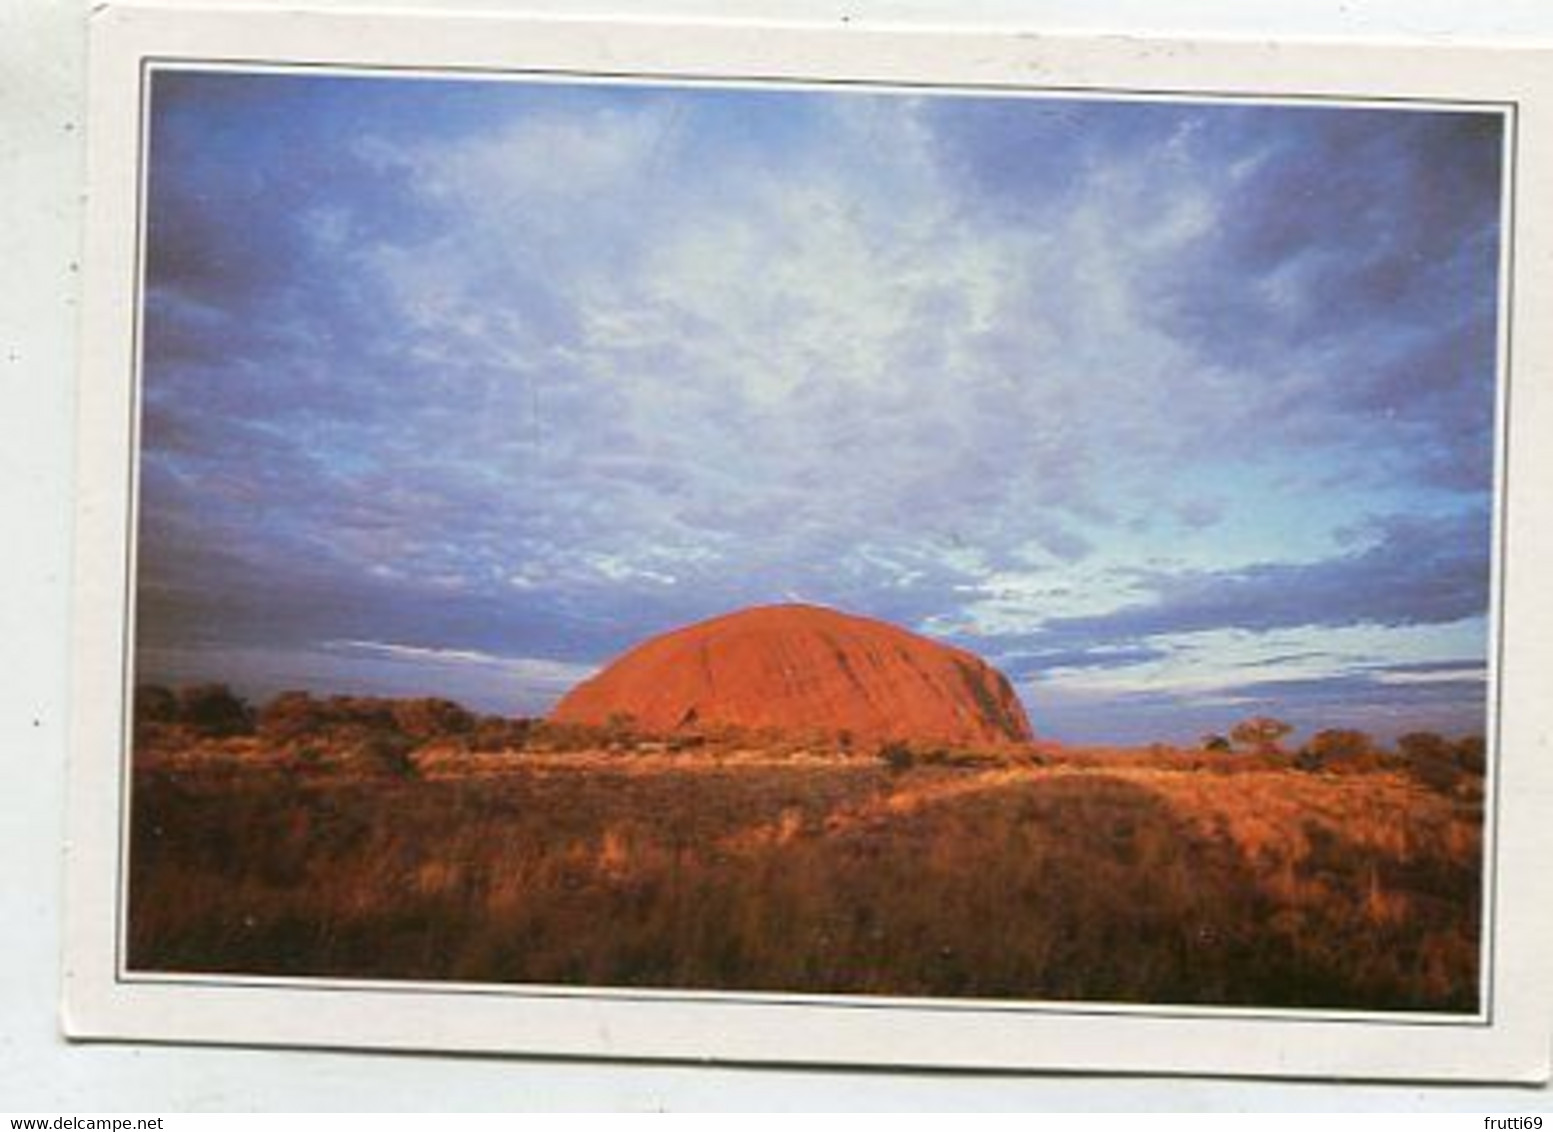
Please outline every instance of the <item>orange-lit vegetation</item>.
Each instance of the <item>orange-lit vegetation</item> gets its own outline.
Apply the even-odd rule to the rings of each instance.
[[[1415,736],[1390,753],[1343,731],[1288,755],[1262,727],[1243,750],[1001,748],[984,752],[732,732],[643,737],[626,718],[597,727],[479,718],[448,702],[283,696],[257,712],[211,687],[138,696],[130,894],[130,966],[139,969],[672,988],[1459,1011],[1477,1006],[1482,745]]]

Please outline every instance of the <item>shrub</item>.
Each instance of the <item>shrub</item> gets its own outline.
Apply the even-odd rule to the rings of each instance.
[[[1220,734],[1210,734],[1203,737],[1201,744],[1203,750],[1213,752],[1229,752],[1232,748],[1228,738]]]
[[[482,716],[475,721],[468,737],[469,749],[476,752],[493,753],[524,749],[534,729],[536,721],[528,719],[512,719],[496,716]]]
[[[278,695],[263,706],[257,714],[257,729],[260,736],[272,742],[284,744],[319,734],[326,725],[328,717],[324,705],[304,691],[287,691]]]
[[[179,706],[177,695],[165,686],[145,684],[137,686],[134,691],[134,719],[137,725],[147,723],[169,724],[178,722]]]
[[[636,717],[630,712],[614,712],[609,715],[604,725],[604,732],[609,739],[617,741],[630,742],[636,737],[638,723]]]
[[[397,726],[394,720],[392,702],[381,698],[340,695],[329,697],[322,705],[329,724],[352,724],[376,729],[391,730]]]
[[[1307,749],[1319,757],[1328,760],[1335,759],[1356,758],[1372,751],[1375,747],[1371,738],[1366,732],[1352,729],[1325,729],[1314,734],[1308,742]]]
[[[233,694],[226,684],[207,684],[185,688],[179,695],[178,712],[180,720],[200,735],[210,737],[226,737],[253,733],[253,713],[245,702]]]
[[[878,757],[890,770],[898,772],[908,769],[917,763],[914,752],[905,742],[894,740],[884,744],[879,748]]]
[[[1397,739],[1397,749],[1402,758],[1402,765],[1409,775],[1424,786],[1444,792],[1452,791],[1463,777],[1456,746],[1437,732],[1418,731],[1404,734]]]
[[[392,701],[389,714],[398,730],[411,738],[422,741],[465,735],[474,728],[475,717],[460,705],[450,700],[435,697]]]
[[[1408,772],[1417,781],[1428,788],[1445,793],[1453,791],[1463,778],[1463,771],[1451,758],[1428,755],[1408,761]]]
[[[356,752],[369,768],[391,776],[405,778],[415,776],[417,769],[411,755],[416,746],[413,740],[396,731],[373,731],[363,739]]]
[[[1008,756],[997,752],[974,750],[945,751],[948,766],[963,769],[984,769],[1012,765]]]
[[[560,722],[545,719],[534,721],[530,733],[532,740],[538,747],[557,752],[573,752],[600,749],[606,746],[608,740],[602,729],[588,724]]]
[[[1466,772],[1480,776],[1486,773],[1486,741],[1480,734],[1459,738],[1454,745],[1454,751],[1457,764]]]
[[[1366,771],[1378,769],[1380,765],[1380,754],[1370,736],[1363,731],[1337,728],[1319,731],[1311,737],[1302,750],[1297,764],[1303,769],[1332,769],[1348,771]]]
[[[1397,741],[1397,747],[1400,753],[1411,761],[1453,759],[1454,755],[1449,742],[1441,735],[1435,732],[1417,731],[1404,734]]]

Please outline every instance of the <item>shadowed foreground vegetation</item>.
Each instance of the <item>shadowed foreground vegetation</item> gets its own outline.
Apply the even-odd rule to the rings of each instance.
[[[159,722],[142,713],[133,801],[130,963],[136,969],[670,988],[1457,1011],[1476,1008],[1481,779],[1471,773],[1419,775],[1383,758],[1315,768],[1275,753],[846,750],[750,736],[636,738],[624,727],[577,734],[530,723],[475,743],[481,720],[451,716],[441,701],[292,701],[282,709],[202,732],[172,706]]]

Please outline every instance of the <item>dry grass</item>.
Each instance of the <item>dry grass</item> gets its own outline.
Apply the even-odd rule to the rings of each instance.
[[[301,767],[249,739],[147,762],[135,776],[129,959],[135,969],[655,987],[1417,1010],[1472,1010],[1476,1004],[1480,819],[1473,797],[1427,789],[1394,773],[1318,776],[1234,758],[1047,756],[1043,765],[887,767],[873,758],[842,759],[791,748],[775,759],[755,748],[678,753],[421,754],[413,776]]]

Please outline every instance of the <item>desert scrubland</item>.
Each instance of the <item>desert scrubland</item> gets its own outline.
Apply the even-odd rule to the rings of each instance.
[[[130,848],[129,966],[143,970],[653,988],[1465,1012],[1477,1008],[1483,793],[1481,746],[1422,736],[1398,753],[1341,742],[1251,749],[1067,749],[1045,742],[968,749],[742,731],[647,735],[622,718],[600,727],[476,717],[445,701],[282,697],[256,713],[218,688],[143,691],[137,725]]]

